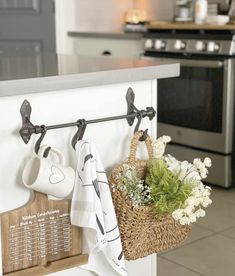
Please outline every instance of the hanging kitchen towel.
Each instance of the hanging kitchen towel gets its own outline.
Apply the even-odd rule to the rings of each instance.
[[[89,140],[83,140],[77,142],[76,150],[78,161],[71,207],[71,223],[76,226],[83,228],[83,234],[87,244],[89,252],[88,264],[80,267],[93,272],[101,276],[127,275],[118,226],[108,182],[105,171],[95,147]]]

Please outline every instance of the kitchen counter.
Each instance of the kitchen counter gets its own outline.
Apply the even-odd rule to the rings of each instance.
[[[116,59],[109,57],[92,58],[69,55],[61,55],[38,53],[33,55],[1,55],[0,88],[0,115],[2,119],[0,125],[0,150],[2,158],[0,158],[0,219],[2,213],[9,212],[26,205],[30,201],[32,194],[22,183],[22,173],[26,163],[34,153],[34,145],[40,135],[33,135],[27,145],[25,144],[18,133],[23,124],[19,109],[26,98],[30,103],[32,112],[29,120],[36,125],[51,125],[74,122],[82,118],[88,120],[125,115],[127,111],[126,93],[131,86],[135,94],[135,106],[141,110],[151,106],[157,109],[157,79],[175,77],[179,75],[179,64],[156,61],[133,59]],[[105,169],[108,171],[118,164],[122,163],[129,151],[130,140],[133,135],[136,122],[130,127],[125,119],[112,121],[105,121],[101,123],[92,124],[88,126],[84,135],[84,139],[92,139],[96,145]],[[62,151],[65,158],[65,164],[76,169],[78,157],[71,145],[71,141],[78,127],[67,127],[48,131],[41,145],[49,145]],[[84,271],[77,267],[82,264],[79,257],[80,261],[71,263],[69,259],[58,266],[56,262],[48,266],[34,266],[25,270],[18,270],[20,274],[35,275],[35,271],[39,270],[44,276],[53,271],[55,275],[85,275]],[[154,254],[135,261],[127,262],[127,270],[129,275],[141,276],[143,275],[156,276],[156,256]],[[151,120],[144,118],[141,122],[140,129],[148,129],[151,136],[156,137],[157,122],[156,117]],[[0,276],[2,263],[5,270],[5,262],[2,262],[0,251]],[[3,257],[8,256],[3,247]],[[10,270],[18,269],[14,267]],[[75,240],[71,242],[79,242]]]
[[[85,37],[96,38],[100,38],[119,39],[136,39],[138,40],[142,38],[142,34],[144,33],[138,32],[127,32],[119,31],[101,32],[83,31],[69,31],[68,34],[68,36],[75,37]]]
[[[12,56],[9,60],[9,56],[1,55],[1,61],[3,65],[7,64],[8,70],[3,66],[0,70],[0,97],[11,96],[34,93],[54,91],[69,89],[121,83],[154,79],[159,79],[179,75],[179,64],[175,64],[159,61],[155,61],[140,59],[117,59],[109,57],[81,57],[73,55],[42,54],[42,56],[35,56],[22,55]],[[35,64],[30,59],[38,61]],[[32,67],[27,67],[28,62]]]
[[[170,29],[181,30],[222,30],[235,31],[235,24],[214,25],[212,24],[196,24],[192,22],[186,23],[177,22],[163,21],[151,21],[147,26],[147,28],[151,30],[151,29],[156,30],[154,29],[164,30],[168,30],[166,29],[172,30]]]

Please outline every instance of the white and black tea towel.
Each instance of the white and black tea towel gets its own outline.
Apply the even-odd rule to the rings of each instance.
[[[125,262],[123,253],[118,225],[106,174],[94,144],[88,140],[80,140],[76,146],[76,151],[78,162],[76,173],[74,190],[72,199],[71,212],[71,223],[76,226],[83,228],[83,234],[88,248],[89,254],[88,264],[81,267],[82,268],[93,272],[101,276],[127,275],[125,267]]]

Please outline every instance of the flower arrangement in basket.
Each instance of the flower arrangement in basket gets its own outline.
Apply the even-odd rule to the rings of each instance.
[[[128,260],[132,260],[146,256],[153,253],[158,252],[175,247],[185,241],[191,229],[191,225],[199,218],[205,216],[204,209],[212,203],[210,196],[211,191],[210,187],[204,185],[201,180],[207,177],[208,167],[211,167],[211,160],[205,157],[204,162],[197,158],[193,160],[193,165],[187,161],[179,161],[170,155],[164,155],[166,144],[171,140],[169,136],[164,136],[154,140],[147,136],[145,142],[148,152],[149,160],[140,160],[136,159],[136,154],[139,140],[143,134],[142,130],[135,133],[131,143],[130,154],[127,162],[116,167],[112,172],[109,178],[109,182],[111,186],[113,200],[119,225],[125,258]]]

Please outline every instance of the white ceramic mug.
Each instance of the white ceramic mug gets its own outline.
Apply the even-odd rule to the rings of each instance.
[[[57,158],[59,162],[55,162],[48,158],[43,157],[44,152],[48,146],[42,146],[39,151],[38,155],[34,154],[27,163],[25,167],[24,167],[22,179],[25,186],[30,189],[58,198],[64,198],[68,196],[72,192],[74,185],[75,176],[75,172],[73,168],[68,166],[65,166],[64,157],[62,153],[56,149],[51,148],[49,153],[53,153]]]

